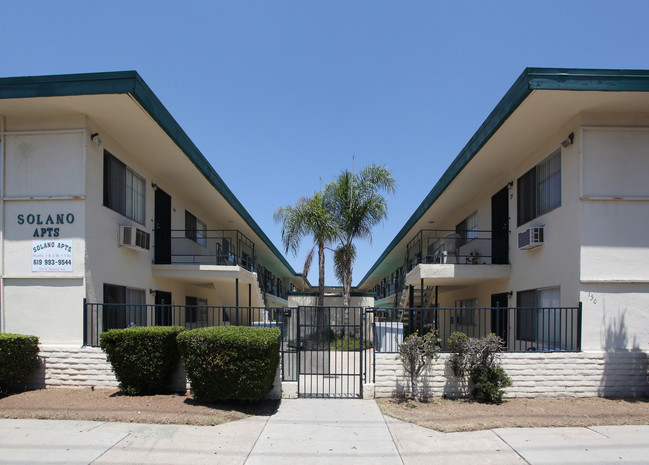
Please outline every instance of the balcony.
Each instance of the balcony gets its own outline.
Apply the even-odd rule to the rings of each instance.
[[[489,230],[427,230],[420,230],[407,246],[403,269],[406,273],[405,285],[419,285],[423,280],[425,286],[465,286],[478,284],[488,280],[505,279],[510,276],[511,269],[509,264],[508,247],[509,235],[508,231],[493,232]]]
[[[510,277],[509,254],[509,232],[473,229],[465,230],[443,230],[421,229],[407,244],[403,265],[382,280],[372,289],[377,295],[377,300],[384,299],[404,290],[408,285],[420,286],[423,279],[425,286],[440,286],[444,285],[463,286],[475,284],[485,280],[504,279]]]
[[[504,237],[504,245],[502,235],[494,235],[491,230],[480,230],[476,229],[464,230],[434,230],[424,229],[419,231],[406,247],[405,269],[407,273],[420,264],[440,264],[475,265],[508,264],[508,233]]]
[[[236,230],[171,230],[171,249],[170,264],[187,264],[233,266],[239,266],[249,271],[255,272],[256,266],[255,244],[243,234]]]

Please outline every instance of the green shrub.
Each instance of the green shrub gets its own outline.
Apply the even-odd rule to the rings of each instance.
[[[39,341],[36,336],[14,334],[8,333],[0,333],[0,392],[4,392],[14,388],[18,385],[23,378],[31,374],[39,366],[38,357],[39,350],[38,346]]]
[[[104,332],[100,336],[100,346],[105,353],[119,383],[120,388],[130,395],[145,395],[165,392],[178,365],[180,355],[176,341],[177,335],[185,329],[181,327],[134,327],[124,329],[114,329]]]
[[[471,338],[462,333],[453,332],[448,340],[449,347],[452,352],[449,362],[455,376],[464,377],[468,375],[473,385],[472,395],[478,402],[493,403],[501,403],[505,387],[511,386],[512,382],[498,362],[498,353],[503,349],[503,342],[498,336],[491,334],[481,338]]]
[[[279,328],[268,328],[226,326],[220,327],[200,328],[182,333],[177,338],[187,374],[195,399],[202,402],[218,402],[231,400],[248,401],[257,401],[265,399],[272,388],[279,362],[279,348],[280,332]]]
[[[504,388],[511,386],[512,384],[511,380],[506,373],[502,366],[497,365],[493,366],[483,367],[479,366],[472,369],[470,373],[470,378],[474,387],[472,393],[473,397],[479,402],[488,403],[501,403],[503,398]]]

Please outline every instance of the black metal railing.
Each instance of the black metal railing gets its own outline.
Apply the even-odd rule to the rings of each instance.
[[[116,328],[127,328],[133,326],[180,326],[189,329],[212,326],[251,326],[274,327],[282,325],[284,312],[282,308],[212,306],[196,305],[178,305],[160,304],[156,305],[136,304],[90,303],[84,302],[84,346],[99,346],[99,336],[102,332]]]
[[[492,231],[475,229],[463,230],[437,230],[421,229],[407,245],[406,250],[405,268],[407,273],[419,264],[462,264],[471,265],[504,263],[508,261],[506,256],[495,256],[492,252]]]
[[[256,270],[258,283],[262,294],[270,294],[281,298],[285,300],[288,298],[288,289],[284,284],[281,278],[272,273],[272,272],[263,266],[258,264]]]
[[[502,307],[478,308],[374,308],[374,339],[377,352],[397,352],[399,344],[412,333],[425,334],[432,330],[437,330],[440,337],[442,350],[448,351],[448,339],[453,332],[461,332],[470,337],[482,337],[492,333],[502,338],[505,344],[505,350],[509,352],[529,352],[534,351],[545,352],[562,351],[575,352],[581,350],[582,309],[580,304],[578,307],[528,308]]]
[[[295,316],[290,324],[294,329],[295,339],[290,339],[290,345],[295,354],[295,365],[299,367],[296,380],[298,384],[298,396],[303,397],[330,398],[362,398],[363,384],[374,381],[373,332],[369,315],[372,311],[362,307],[330,307],[304,306],[296,309]]]
[[[243,234],[237,230],[171,230],[171,264],[205,264],[231,266],[238,265],[250,271],[255,271],[257,264],[256,259],[255,244]]]

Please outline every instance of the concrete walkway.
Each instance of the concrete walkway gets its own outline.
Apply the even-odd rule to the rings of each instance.
[[[300,400],[283,400],[278,412],[271,416],[250,418],[222,425],[207,427],[175,425],[154,425],[81,421],[25,420],[0,420],[0,464],[116,464],[129,463],[152,464],[266,464],[285,463],[396,465],[481,463],[486,464],[644,464],[649,463],[649,426],[615,426],[584,428],[510,428],[476,432],[444,434],[387,417],[383,417],[374,401],[356,400]]]

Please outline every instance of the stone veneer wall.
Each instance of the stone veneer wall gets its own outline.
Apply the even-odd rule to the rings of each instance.
[[[513,386],[507,389],[504,397],[637,397],[649,395],[649,352],[637,351],[561,353],[505,353],[501,355],[501,363],[513,382]],[[401,396],[409,391],[409,380],[395,354],[376,354],[375,397]],[[424,388],[428,394],[437,397],[444,395],[451,397],[466,396],[470,388],[453,376],[446,363],[450,354],[442,354],[433,366],[420,380],[420,386]]]
[[[40,369],[29,379],[29,386],[35,388],[63,387],[86,388],[117,388],[118,384],[112,371],[111,365],[107,362],[105,353],[98,347],[63,346],[53,345],[45,345],[41,344],[39,356],[41,360]]]
[[[118,388],[118,383],[106,358],[106,354],[98,347],[61,346],[54,345],[39,345],[41,364],[39,369],[27,382],[28,387],[33,388],[63,387],[78,388]],[[190,387],[181,361],[169,389],[179,392],[189,391]],[[268,397],[274,399],[281,397],[281,371],[279,366],[273,388]]]
[[[513,387],[506,389],[506,397],[586,397],[599,396],[622,397],[636,397],[649,395],[649,353],[644,351],[619,351],[611,352],[553,353],[506,353],[501,355],[501,363],[513,381]],[[117,382],[102,350],[95,347],[40,345],[41,368],[28,381],[29,387],[117,388]],[[376,353],[375,397],[387,397],[400,396],[409,391],[409,382],[395,353],[384,354]],[[469,391],[468,386],[454,377],[446,365],[449,354],[442,354],[433,366],[420,380],[420,384],[430,396],[464,397]],[[178,391],[189,389],[184,370],[181,365],[173,382],[173,388]],[[281,383],[278,370],[274,388],[269,397],[278,399],[281,395]]]

